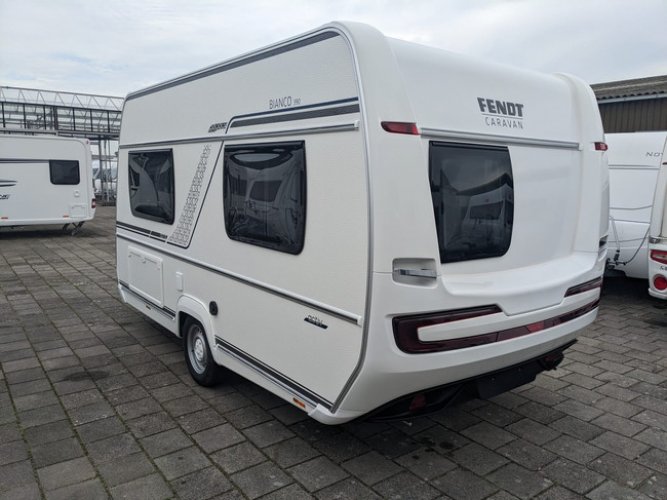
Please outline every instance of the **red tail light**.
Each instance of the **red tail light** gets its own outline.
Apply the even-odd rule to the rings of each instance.
[[[663,291],[667,289],[667,278],[661,275],[656,275],[653,280],[653,284],[656,289],[660,291]]]
[[[594,143],[595,147],[595,150],[598,151],[607,151],[608,149],[608,145],[604,142],[596,142]]]
[[[575,286],[569,288],[566,292],[565,297],[581,293],[597,288],[601,288],[603,283],[603,277],[599,277],[594,279]]]
[[[412,135],[420,135],[420,133],[416,123],[404,122],[394,122],[384,121],[380,123],[384,130],[391,133],[405,134]]]
[[[96,198],[92,198],[91,203],[91,209],[95,209],[96,207]]]
[[[650,254],[650,258],[655,261],[659,262],[663,264],[667,264],[667,251],[659,250],[651,250]]]

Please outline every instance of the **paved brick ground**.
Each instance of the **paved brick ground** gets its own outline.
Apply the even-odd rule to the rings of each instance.
[[[115,287],[113,207],[100,207],[97,219],[74,238],[52,229],[41,232],[0,230],[0,499],[184,498],[359,499],[363,498],[546,499],[667,498],[667,306],[649,298],[642,283],[629,280],[607,280],[599,319],[570,351],[560,369],[540,376],[536,382],[490,401],[474,401],[436,416],[393,425],[360,423],[331,428],[317,423],[272,395],[238,377],[213,391],[194,386],[186,370],[178,341],[119,302]]]

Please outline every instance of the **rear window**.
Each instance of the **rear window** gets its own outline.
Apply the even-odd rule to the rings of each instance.
[[[57,185],[78,185],[80,182],[79,162],[75,160],[49,160],[50,179],[52,184]]]
[[[510,156],[507,147],[500,147],[431,142],[430,147],[429,174],[441,263],[449,263],[502,256],[508,251],[512,236],[514,202],[513,193],[513,180]]]

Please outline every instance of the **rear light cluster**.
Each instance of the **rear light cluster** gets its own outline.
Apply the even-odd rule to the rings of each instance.
[[[92,198],[91,203],[91,209],[95,209],[96,207],[96,198]]]
[[[598,151],[607,151],[608,149],[608,145],[604,142],[596,142],[594,143],[595,147],[595,150]]]
[[[412,135],[420,135],[420,133],[416,123],[406,122],[396,122],[384,121],[380,123],[384,130],[388,132],[393,133]]]
[[[660,275],[656,275],[653,279],[653,285],[657,291],[663,291],[667,289],[667,278],[665,278],[665,276]]]
[[[667,264],[667,251],[661,250],[651,250],[650,255],[650,259],[663,264]]]
[[[422,315],[398,317],[393,319],[393,328],[396,345],[404,352],[413,354],[420,353],[430,353],[460,349],[508,340],[535,333],[564,323],[573,320],[598,308],[599,300],[596,300],[571,312],[525,325],[498,331],[462,338],[433,341],[420,341],[418,334],[419,328],[502,312],[497,306],[491,306]],[[593,282],[588,282],[578,286],[588,285]],[[597,288],[592,286],[586,289]]]
[[[575,286],[569,288],[566,292],[565,297],[570,296],[588,291],[597,288],[601,288],[603,283],[603,277],[599,277],[594,279]]]

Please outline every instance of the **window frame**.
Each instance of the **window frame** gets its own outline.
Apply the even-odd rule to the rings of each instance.
[[[514,173],[510,151],[508,145],[481,144],[452,142],[432,140],[429,144],[428,167],[429,184],[431,197],[431,202],[433,209],[439,258],[441,264],[452,264],[468,262],[485,259],[499,258],[507,254],[511,246],[514,230],[514,208],[515,204],[514,193]],[[434,159],[434,152],[437,146],[442,146],[452,148],[457,148],[462,150],[489,151],[502,152],[506,154],[509,164],[509,175],[512,189],[511,218],[511,226],[509,230],[509,236],[503,250],[492,254],[486,254],[470,257],[450,258],[446,258],[446,246],[444,240],[440,235],[441,230],[438,226],[438,216],[435,212],[436,208],[433,198],[434,194],[431,183],[432,167]],[[467,211],[471,211],[470,206]]]
[[[301,254],[305,245],[306,236],[308,187],[307,186],[306,140],[293,140],[282,142],[259,142],[225,145],[222,153],[223,173],[222,177],[223,191],[223,201],[222,206],[225,231],[229,239],[254,246],[292,255],[297,255]],[[300,239],[295,247],[290,249],[278,243],[274,243],[249,236],[233,234],[230,233],[230,218],[228,212],[228,196],[227,187],[229,156],[238,150],[249,149],[255,149],[260,153],[267,148],[281,148],[298,150],[302,156],[302,199],[300,204],[302,208],[302,220],[300,230]],[[253,188],[247,179],[243,179],[247,197]],[[263,203],[271,203],[275,200],[275,196],[273,200],[257,200]],[[276,197],[280,190],[280,186],[276,191]],[[239,166],[244,166],[234,163]]]
[[[49,165],[49,169],[50,181],[52,185],[60,185],[73,186],[81,184],[81,175],[80,162],[77,160],[60,160],[52,159],[48,161]],[[76,164],[77,170],[77,182],[56,182],[54,179],[54,168],[58,163],[63,164],[63,163],[70,164]]]
[[[156,222],[168,225],[173,225],[176,213],[176,193],[175,170],[174,154],[172,148],[165,149],[145,150],[138,150],[128,151],[127,161],[128,183],[128,193],[130,209],[133,216],[139,218]],[[150,154],[153,153],[169,153],[171,164],[170,174],[172,190],[170,200],[172,208],[171,218],[169,219],[135,210],[132,200],[132,175],[130,163],[131,163],[131,155]]]

